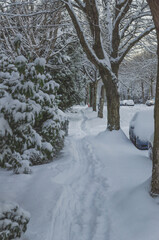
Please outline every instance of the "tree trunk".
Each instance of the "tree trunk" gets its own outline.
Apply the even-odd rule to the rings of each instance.
[[[151,77],[151,83],[150,87],[151,95],[151,99],[154,98],[153,89],[153,77]]]
[[[130,99],[130,89],[128,87],[127,92],[127,99]]]
[[[96,111],[96,107],[97,97],[97,81],[96,81],[94,82],[93,83],[93,111]]]
[[[159,55],[158,58],[158,70],[157,77],[156,90],[156,94],[155,105],[154,112],[155,128],[154,137],[153,154],[153,166],[152,175],[151,190],[151,194],[154,196],[159,194]]]
[[[153,154],[153,167],[152,172],[151,191],[151,195],[154,196],[159,195],[159,23],[158,19],[159,13],[159,1],[157,0],[147,0],[148,3],[150,7],[153,17],[157,34],[158,48],[157,55],[158,53],[158,67],[156,84],[156,88],[155,107],[154,111],[155,129],[154,135]]]
[[[144,84],[145,83],[141,82],[142,95],[142,103],[145,103],[145,99],[144,90]]]
[[[100,100],[99,105],[98,112],[98,116],[99,118],[103,118],[103,114],[104,102],[104,85],[102,85],[101,90]]]
[[[93,107],[93,85],[94,84],[90,83],[90,107]]]
[[[89,105],[89,85],[87,85],[86,88],[86,93],[85,104],[88,105]]]
[[[120,128],[120,111],[119,113],[120,105],[120,98],[118,90],[117,83],[113,80],[111,75],[108,75],[106,71],[103,69],[99,71],[106,91],[107,105],[107,129],[111,131],[114,130],[119,130]]]

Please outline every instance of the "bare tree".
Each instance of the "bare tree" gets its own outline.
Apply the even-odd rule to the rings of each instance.
[[[67,0],[63,1],[75,27],[80,42],[88,58],[98,69],[106,91],[108,115],[107,118],[107,128],[110,130],[120,130],[119,100],[118,83],[118,73],[119,67],[124,58],[133,46],[151,31],[154,27],[151,23],[150,14],[144,1],[130,0],[120,0],[112,1],[106,0],[102,2],[95,0],[74,0],[76,1]],[[145,21],[142,20],[146,18]],[[146,24],[144,24],[146,20]]]
[[[129,53],[121,65],[120,69],[119,70],[119,77],[120,91],[121,95],[125,97],[126,100],[128,98],[127,93],[129,88],[129,92],[130,98],[131,98],[136,102],[141,103],[141,99],[143,104],[146,100],[150,98],[154,98],[155,85],[156,81],[157,58],[157,57],[155,52],[150,52],[146,49],[144,49],[140,47],[136,49],[133,49],[133,51]],[[155,39],[153,39],[153,44],[155,41]],[[134,51],[136,52],[134,55]]]
[[[159,195],[159,1],[157,0],[147,0],[148,3],[150,7],[152,14],[156,30],[157,35],[158,47],[157,51],[158,59],[158,69],[157,73],[156,90],[155,107],[154,111],[155,127],[154,139],[153,154],[153,168],[152,173],[151,192],[152,196],[154,196]]]
[[[8,1],[2,1],[0,5],[0,39],[1,45],[3,49],[9,55],[14,56],[16,51],[18,56],[21,54],[30,56],[26,56],[31,58],[40,57],[44,57],[48,60],[53,53],[53,52],[58,36],[58,30],[62,23],[62,7],[60,2],[55,0],[50,1],[46,0],[37,1],[33,0],[19,0],[17,1],[12,0]]]
[[[97,102],[97,90],[99,78],[98,74],[99,75],[98,69],[90,62],[89,63],[87,59],[87,63],[84,66],[84,72],[88,78],[90,83],[89,82],[90,94],[90,107],[94,108],[93,109],[93,111],[98,111],[96,110]]]

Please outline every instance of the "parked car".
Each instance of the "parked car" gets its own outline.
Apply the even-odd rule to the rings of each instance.
[[[120,106],[134,106],[134,101],[132,100],[124,100],[120,101]]]
[[[152,134],[154,130],[154,126],[153,111],[152,109],[148,109],[150,110],[141,111],[136,113],[133,117],[130,123],[129,128],[129,135],[130,139],[137,148],[143,150],[147,150],[148,148],[148,144],[150,137]]]
[[[150,99],[146,101],[146,105],[149,106],[151,106],[155,104],[155,99]]]
[[[123,104],[123,100],[120,101],[120,106],[121,106],[125,105]]]

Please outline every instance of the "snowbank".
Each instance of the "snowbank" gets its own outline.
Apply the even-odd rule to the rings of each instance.
[[[158,240],[159,232],[158,224],[159,222],[159,199],[154,199],[150,197],[149,192],[152,163],[147,156],[147,151],[141,151],[136,148],[127,137],[129,124],[132,117],[138,110],[146,109],[146,106],[135,106],[130,109],[129,107],[121,109],[121,119],[123,131],[106,132],[106,118],[102,119],[97,118],[95,113],[89,108],[85,107],[75,107],[68,115],[70,121],[69,130],[69,134],[65,142],[65,146],[60,157],[52,163],[46,165],[34,166],[33,174],[29,175],[12,175],[10,172],[0,169],[0,180],[1,184],[0,193],[0,200],[5,201],[9,200],[17,202],[31,213],[31,219],[28,225],[28,229],[24,236],[21,240],[109,240]]]

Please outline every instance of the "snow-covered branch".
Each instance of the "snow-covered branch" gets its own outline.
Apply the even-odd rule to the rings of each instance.
[[[98,65],[99,63],[97,56],[96,56],[89,45],[87,40],[86,39],[84,35],[84,33],[79,22],[75,13],[73,9],[72,5],[69,1],[66,3],[66,7],[71,18],[76,30],[78,36],[81,44],[88,58],[93,64]]]
[[[126,48],[121,50],[121,52],[119,52],[119,57],[117,61],[119,62],[117,63],[121,63],[124,58],[126,55],[134,45],[138,42],[144,37],[150,33],[155,28],[153,24],[152,26],[149,27],[135,38],[129,42]]]
[[[126,14],[128,11],[133,0],[128,0],[123,2],[124,4],[117,5],[115,6],[116,10],[116,14],[115,18],[116,16],[113,26],[114,30],[117,26],[118,25],[120,24],[121,20]]]
[[[143,17],[147,17],[152,15],[151,14],[150,11],[146,12],[143,12],[141,11],[139,12],[130,18],[124,26],[121,32],[120,33],[120,39],[123,39],[124,37],[124,35],[133,22],[137,20],[138,18],[139,20]]]

